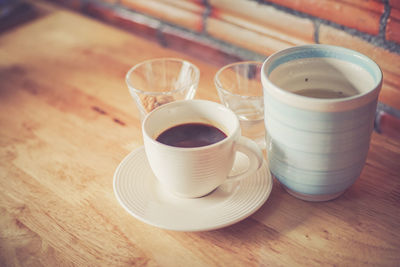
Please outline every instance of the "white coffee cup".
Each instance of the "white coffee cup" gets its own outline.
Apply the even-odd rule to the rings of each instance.
[[[194,198],[206,195],[228,180],[238,180],[253,174],[263,163],[263,154],[255,142],[241,135],[240,125],[237,116],[229,109],[219,103],[203,100],[183,100],[166,104],[154,110],[145,117],[142,127],[145,151],[150,166],[158,181],[168,190],[179,197]],[[202,123],[212,125],[225,133],[226,137],[220,141],[209,145],[197,147],[177,147],[164,144],[156,140],[161,133],[171,127],[188,123]],[[237,175],[230,175],[237,151],[245,154],[249,160],[248,168]]]

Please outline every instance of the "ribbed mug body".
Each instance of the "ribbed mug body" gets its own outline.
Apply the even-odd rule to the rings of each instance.
[[[355,51],[339,47],[326,45],[307,45],[286,49],[271,56],[263,63],[262,74],[262,81],[264,93],[265,124],[266,130],[267,156],[271,173],[281,182],[290,193],[304,200],[321,201],[335,198],[354,183],[360,175],[366,161],[375,115],[378,96],[382,82],[382,73],[377,64],[367,57]]]

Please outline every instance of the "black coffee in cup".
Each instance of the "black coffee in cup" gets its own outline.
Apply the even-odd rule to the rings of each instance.
[[[170,146],[179,147],[198,147],[210,145],[218,142],[222,140],[228,136],[225,133],[216,127],[212,125],[203,123],[186,123],[171,127],[161,133],[156,139],[159,142]]]

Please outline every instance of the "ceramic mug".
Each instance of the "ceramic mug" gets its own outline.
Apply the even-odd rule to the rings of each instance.
[[[264,93],[265,115],[265,123],[267,134],[267,156],[271,173],[282,183],[289,193],[301,199],[312,201],[323,201],[336,198],[355,182],[362,170],[367,156],[375,115],[378,96],[382,83],[382,72],[376,63],[364,55],[350,49],[327,45],[305,45],[282,50],[270,56],[264,63],[262,69],[262,81]]]
[[[158,181],[167,189],[179,197],[192,198],[203,196],[211,192],[227,180],[241,179],[254,173],[261,165],[263,161],[263,155],[255,142],[241,135],[239,120],[233,112],[221,104],[204,100],[183,100],[166,104],[154,110],[145,117],[142,127],[145,151],[150,166]],[[165,144],[157,141],[160,134],[172,127],[190,123],[201,123],[213,126],[225,133],[226,137],[218,142],[209,145],[196,147],[179,147]],[[248,168],[237,175],[230,175],[237,151],[245,154],[249,160]]]

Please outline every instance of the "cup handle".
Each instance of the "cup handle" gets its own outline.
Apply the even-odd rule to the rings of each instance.
[[[228,181],[239,180],[247,177],[252,174],[260,168],[263,163],[263,155],[261,150],[255,142],[247,137],[241,136],[235,145],[235,152],[240,152],[244,154],[248,157],[249,161],[249,165],[247,169],[240,173],[235,175],[230,175],[227,177]]]

